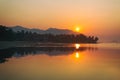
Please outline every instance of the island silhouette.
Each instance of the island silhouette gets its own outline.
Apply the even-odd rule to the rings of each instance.
[[[28,41],[39,42],[44,43],[48,42],[55,43],[97,43],[99,39],[98,37],[94,36],[87,36],[83,34],[79,33],[76,33],[70,30],[64,29],[49,28],[48,30],[31,29],[25,28],[19,26],[13,27],[8,27],[1,25],[0,26],[0,41]]]

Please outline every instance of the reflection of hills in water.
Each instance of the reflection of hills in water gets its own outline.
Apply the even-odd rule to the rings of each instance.
[[[51,56],[67,55],[74,53],[76,51],[83,52],[81,51],[89,50],[93,50],[91,51],[96,50],[98,49],[94,47],[81,47],[78,49],[77,49],[74,47],[15,47],[15,48],[1,49],[0,52],[0,63],[3,63],[9,60],[6,59],[13,57],[17,57],[15,58],[19,57],[23,57],[29,55],[30,55],[45,54]]]

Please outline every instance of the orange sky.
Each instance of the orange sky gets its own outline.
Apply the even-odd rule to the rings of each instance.
[[[75,30],[75,27],[79,25],[81,29],[81,33],[84,33],[88,35],[97,35],[103,38],[103,39],[107,38],[115,40],[118,39],[120,30],[120,0],[0,0],[0,24],[10,26],[20,25],[25,27],[32,28],[46,29],[50,27],[59,28],[61,28]],[[120,41],[120,38],[119,39]]]

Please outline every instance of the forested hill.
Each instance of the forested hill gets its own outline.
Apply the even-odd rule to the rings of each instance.
[[[76,34],[72,33],[70,34],[64,33],[65,30],[63,30],[63,32],[63,33],[62,33],[62,29],[60,29],[61,33],[61,35],[59,32],[59,34],[55,34],[53,30],[53,33],[52,31],[47,33],[41,34],[42,33],[33,32],[29,30],[22,30],[14,31],[12,28],[1,25],[0,26],[0,41],[32,41],[45,42],[60,43],[97,43],[98,39],[99,41],[98,37],[92,36],[87,36],[83,34]],[[58,30],[57,28],[56,30]],[[57,33],[57,31],[55,32]]]

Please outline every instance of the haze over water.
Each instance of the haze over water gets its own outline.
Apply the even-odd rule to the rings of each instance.
[[[108,44],[76,44],[68,45],[67,43],[66,47],[62,47],[58,46],[54,47],[47,47],[41,48],[43,47],[31,48],[19,48],[1,49],[0,52],[0,61],[2,61],[4,62],[0,64],[0,80],[120,80],[120,44],[112,43]]]

